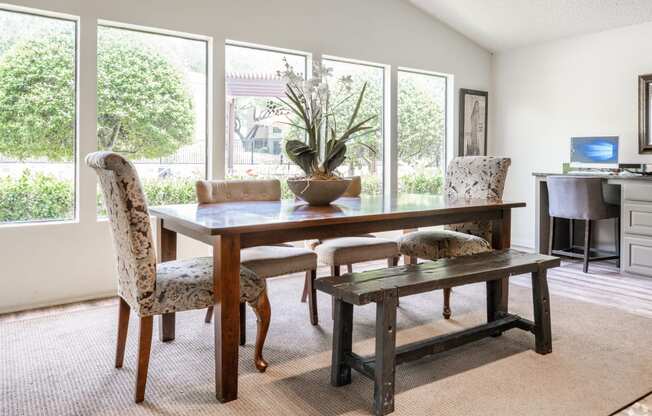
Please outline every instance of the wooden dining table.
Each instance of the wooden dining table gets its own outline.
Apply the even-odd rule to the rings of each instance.
[[[238,388],[239,316],[239,286],[240,250],[244,248],[310,239],[321,239],[355,235],[367,233],[409,229],[482,220],[491,221],[493,233],[491,244],[496,249],[510,248],[511,209],[526,206],[523,202],[468,199],[450,200],[443,196],[427,195],[400,195],[395,197],[365,196],[358,198],[340,198],[329,206],[317,207],[293,200],[171,205],[150,208],[150,213],[157,218],[157,245],[160,261],[176,260],[178,233],[213,246],[214,315],[215,369],[216,396],[219,401],[226,402],[237,399]],[[162,342],[174,339],[175,314],[166,314],[160,318],[159,332]],[[507,313],[508,283],[504,281],[499,284],[500,310]]]

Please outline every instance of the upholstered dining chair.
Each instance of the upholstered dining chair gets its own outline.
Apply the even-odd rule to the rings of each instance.
[[[286,275],[299,272],[305,272],[305,284],[312,288],[317,275],[317,255],[308,249],[287,244],[281,244],[270,246],[261,246],[241,249],[241,265],[253,271],[259,276],[264,279]],[[264,201],[281,201],[281,185],[279,180],[275,179],[267,180],[217,180],[209,181],[201,180],[196,183],[197,200],[199,204],[231,202]],[[316,295],[309,298],[309,317],[312,325],[318,325],[318,316]],[[212,315],[212,305],[207,311],[205,322],[210,322]],[[245,343],[244,330],[241,330],[241,344]]]
[[[398,241],[400,253],[408,257],[410,262],[415,262],[417,258],[433,260],[476,254],[491,251],[492,232],[491,221],[477,221],[467,223],[447,225],[443,230],[428,230],[412,232],[401,237]],[[481,156],[455,157],[449,164],[446,174],[444,192],[446,197],[450,199],[502,199],[506,177],[512,161],[508,158]],[[444,289],[444,298],[443,315],[445,319],[449,319],[451,315],[450,301],[451,289]]]
[[[135,402],[142,402],[144,398],[150,355],[153,326],[153,316],[190,310],[203,309],[213,304],[213,258],[205,257],[165,262],[157,264],[147,204],[138,175],[133,165],[120,155],[110,152],[96,152],[86,156],[86,164],[95,170],[100,182],[113,238],[117,265],[119,305],[115,366],[120,369],[123,365],[130,311],[134,311],[139,318],[139,339],[135,394]],[[261,354],[270,320],[270,310],[265,281],[250,270],[240,267],[240,302],[248,302],[258,315],[258,331],[255,350],[255,364],[259,371],[265,371],[267,364]]]
[[[346,265],[349,273],[353,272],[353,264],[370,261],[387,259],[388,267],[397,266],[400,255],[396,241],[377,237],[371,234],[365,234],[321,240],[312,240],[306,243],[318,254],[319,262],[330,267],[331,275],[340,276],[342,266]],[[361,197],[361,176],[354,176],[348,189],[342,197]],[[306,283],[303,298],[316,296],[314,287],[310,286]]]

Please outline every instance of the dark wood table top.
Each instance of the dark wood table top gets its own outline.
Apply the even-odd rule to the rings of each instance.
[[[394,198],[385,198],[381,196],[364,196],[360,198],[340,198],[330,206],[318,207],[308,206],[305,202],[290,200],[276,201],[232,202],[212,204],[192,204],[159,206],[150,208],[150,213],[164,220],[171,221],[205,235],[218,235],[226,233],[239,233],[263,231],[283,230],[321,225],[354,223],[368,221],[377,221],[464,212],[467,213],[488,211],[486,209],[508,209],[526,206],[524,202],[511,202],[496,200],[450,200],[440,195],[401,195]]]

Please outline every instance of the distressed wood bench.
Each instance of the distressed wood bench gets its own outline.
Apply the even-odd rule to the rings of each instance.
[[[352,368],[374,381],[374,413],[380,416],[394,411],[395,365],[418,359],[491,336],[498,336],[504,331],[515,328],[531,332],[535,335],[535,351],[540,354],[550,353],[552,349],[549,295],[547,283],[547,269],[560,266],[559,258],[537,254],[520,253],[512,250],[494,252],[424,263],[329,277],[316,280],[316,288],[333,296],[335,307],[331,377],[331,385],[336,386],[350,384]],[[396,309],[399,297],[470,284],[487,282],[487,323],[463,330],[396,347]],[[501,279],[524,273],[532,273],[534,322],[509,313],[501,308],[499,285]],[[372,302],[376,303],[376,329],[375,356],[363,357],[352,352],[352,335],[353,305],[364,305]]]

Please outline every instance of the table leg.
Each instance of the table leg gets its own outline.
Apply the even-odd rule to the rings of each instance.
[[[159,218],[157,221],[157,250],[159,263],[176,260],[177,256],[177,233],[168,229],[164,228],[163,220]],[[168,342],[175,339],[175,313],[167,313],[158,317],[159,335],[160,342]]]
[[[492,247],[496,250],[503,250],[511,248],[511,209],[504,209],[502,212],[502,218],[492,222]],[[498,287],[497,289],[499,298],[497,305],[497,312],[508,313],[509,282],[509,278],[504,278],[496,283]]]
[[[227,402],[237,399],[238,381],[239,314],[240,296],[239,278],[240,264],[240,235],[223,235],[216,238],[213,247],[213,254],[214,268],[213,273],[215,305],[213,309],[214,317],[215,357],[216,397],[221,402]]]
[[[374,390],[374,411],[375,415],[384,415],[394,411],[395,371],[396,316],[396,312],[398,296],[397,289],[392,290],[385,290],[383,294],[383,298],[377,302],[376,309],[375,365],[374,370],[375,381]]]

